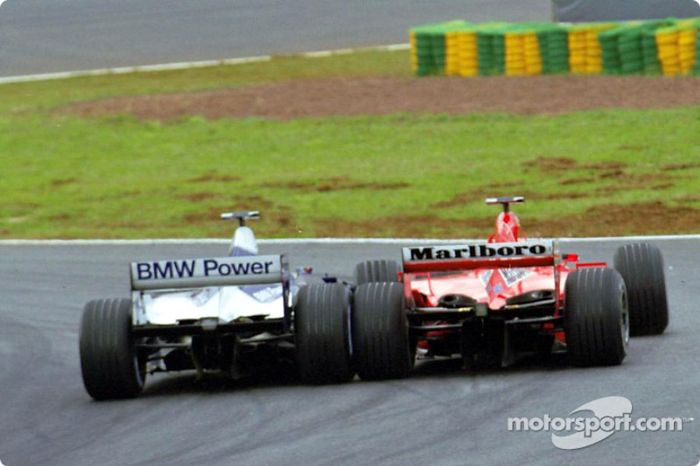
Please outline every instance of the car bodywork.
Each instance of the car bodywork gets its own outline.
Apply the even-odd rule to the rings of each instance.
[[[558,241],[549,239],[524,239],[520,237],[520,219],[510,208],[510,204],[525,201],[522,197],[486,199],[488,204],[501,204],[503,208],[496,221],[496,231],[485,241],[471,241],[459,244],[409,247],[403,249],[403,271],[399,276],[404,285],[410,335],[420,354],[425,357],[461,355],[468,366],[478,361],[505,366],[511,364],[519,354],[537,352],[544,353],[567,352],[565,283],[571,273],[586,268],[607,268],[606,262],[582,262],[576,254],[561,254]],[[625,346],[629,335],[627,317],[623,311],[621,326]]]
[[[276,352],[284,349],[284,342],[291,340],[291,315],[298,286],[284,255],[259,255],[254,231],[242,223],[235,232],[228,256],[160,261],[142,261],[130,264],[133,311],[133,335],[145,351],[154,350],[148,354],[148,372],[195,369],[201,373],[205,370],[227,370],[233,377],[248,373],[246,358],[233,361],[234,353],[245,354],[250,360],[260,348]],[[229,218],[257,218],[257,212],[223,214]]]
[[[135,262],[131,264],[131,299],[99,299],[88,302],[84,308],[80,334],[80,350],[83,381],[87,391],[95,400],[134,397],[142,391],[147,374],[195,369],[200,378],[207,372],[216,372],[234,378],[246,376],[265,367],[276,368],[282,360],[296,363],[302,381],[310,383],[335,383],[350,380],[354,375],[350,359],[350,288],[331,279],[309,285],[305,280],[312,270],[306,267],[291,273],[285,255],[259,255],[254,232],[244,224],[246,219],[257,218],[259,212],[231,212],[221,217],[240,221],[227,256]]]

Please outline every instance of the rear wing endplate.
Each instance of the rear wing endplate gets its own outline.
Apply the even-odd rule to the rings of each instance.
[[[136,262],[131,264],[131,286],[133,291],[146,290],[190,288],[217,286],[232,286],[256,284],[282,283],[288,267],[283,255],[264,255],[259,256],[204,258]]]
[[[453,245],[403,247],[403,270],[408,273],[462,270],[481,268],[530,267],[541,266],[553,266],[561,260],[557,241],[541,239],[505,243],[471,242]]]

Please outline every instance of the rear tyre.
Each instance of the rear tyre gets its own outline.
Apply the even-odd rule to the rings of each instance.
[[[607,268],[585,268],[569,274],[565,288],[566,304],[564,325],[570,362],[577,366],[600,366],[621,364],[627,352],[629,337],[629,318],[627,300],[624,280],[617,271]]]
[[[352,319],[354,359],[359,376],[364,380],[393,379],[407,377],[413,365],[414,355],[409,344],[409,335],[403,284],[398,283],[364,283],[355,289]]]
[[[665,282],[663,258],[660,250],[655,246],[645,243],[635,243],[620,247],[616,252],[614,258],[614,266],[621,274],[626,284],[629,302],[630,324],[630,331],[632,336],[648,335],[655,335],[663,333],[669,323],[669,315]]]
[[[136,397],[143,389],[146,377],[146,365],[145,358],[139,356],[132,333],[132,301],[128,299],[101,299],[88,302],[85,306],[82,317],[79,341],[82,377],[85,388],[89,395],[96,400],[117,399]]]
[[[367,283],[378,282],[399,282],[398,275],[401,269],[398,263],[392,260],[372,260],[356,264],[354,275],[357,286]]]
[[[352,368],[349,330],[350,320],[349,298],[345,286],[339,283],[321,283],[302,287],[299,293],[294,315],[294,328],[296,337],[296,358],[300,376],[303,382],[313,384],[340,383],[349,381],[355,376]]]

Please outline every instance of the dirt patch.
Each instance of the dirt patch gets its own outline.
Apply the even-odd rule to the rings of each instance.
[[[559,237],[612,236],[635,234],[658,234],[671,233],[675,234],[700,231],[700,209],[685,207],[670,207],[660,201],[622,205],[616,204],[604,204],[592,207],[579,214],[543,219],[529,219],[521,217],[523,233],[528,236]],[[431,215],[426,216],[390,216],[363,222],[347,221],[336,219],[323,219],[314,224],[317,236],[363,237],[380,235],[402,237],[469,237],[478,236],[485,237],[493,231],[494,217],[451,220]]]
[[[542,235],[565,236],[619,236],[633,234],[653,234],[670,233],[674,234],[698,231],[700,227],[700,210],[684,207],[671,207],[659,201],[623,205],[615,204],[604,204],[592,207],[579,215],[574,215],[550,221],[533,222],[531,226],[524,222],[525,229],[540,231]]]
[[[683,177],[670,175],[663,173],[629,174],[623,171],[618,172],[608,172],[604,173],[599,176],[601,180],[614,181],[614,184],[608,185],[596,189],[596,193],[607,194],[633,190],[662,190],[674,187],[676,181],[683,179]]]
[[[580,168],[610,172],[618,172],[626,168],[627,164],[623,162],[615,161],[600,161],[602,162],[589,163],[580,165]]]
[[[608,182],[614,182],[614,184],[597,188],[595,192],[601,194],[608,194],[631,190],[647,189],[664,190],[675,186],[674,182],[683,179],[682,175],[677,175],[660,172],[633,174],[629,173],[627,163],[616,161],[605,161],[581,164],[573,159],[562,157],[539,157],[521,163],[525,170],[534,168],[543,172],[571,171],[580,169],[591,170],[595,172],[595,177],[585,176],[577,178],[571,177],[558,181],[560,185],[575,185],[599,181]],[[578,199],[588,196],[581,193],[558,194],[550,196],[534,193],[530,196],[539,199],[561,198],[568,199]]]
[[[202,201],[216,198],[220,196],[220,194],[208,192],[198,192],[194,193],[191,193],[178,196],[182,199],[187,200],[193,202],[198,202]]]
[[[211,172],[206,174],[196,177],[188,179],[188,182],[196,183],[215,182],[232,182],[241,180],[241,176],[231,175],[222,175]]]
[[[667,171],[679,171],[691,169],[695,169],[700,168],[700,163],[681,163],[677,164],[667,164],[662,166],[660,170]]]
[[[533,168],[543,172],[571,170],[578,168],[578,162],[574,159],[566,157],[554,157],[540,156],[532,160],[528,160],[521,163],[526,170]]]
[[[626,172],[623,170],[615,169],[617,170],[608,171],[604,171],[598,175],[598,178],[602,180],[611,179],[618,179],[627,176]]]
[[[410,187],[410,183],[400,182],[365,182],[354,180],[344,177],[331,177],[322,181],[294,181],[286,182],[266,183],[262,185],[263,187],[274,188],[280,188],[303,191],[327,192],[336,191],[361,189],[378,190],[390,190]]]
[[[448,208],[459,207],[474,201],[484,198],[484,192],[491,187],[486,188],[481,188],[461,193],[455,194],[452,198],[445,200],[436,202],[430,205],[431,208]],[[581,199],[589,197],[589,194],[584,192],[561,192],[544,194],[532,191],[525,191],[521,189],[514,193],[513,195],[524,196],[527,201],[548,200],[566,200]]]
[[[469,79],[441,77],[426,78],[372,77],[343,77],[286,81],[264,85],[204,92],[122,97],[78,103],[58,111],[88,117],[130,114],[146,120],[170,120],[196,115],[211,119],[228,118],[263,117],[284,120],[306,117],[324,117],[336,115],[357,115],[403,113],[434,114],[438,113],[455,114],[502,112],[521,114],[557,114],[574,111],[613,108],[665,108],[700,104],[700,79],[692,78],[613,77],[605,76],[539,76],[519,78],[499,77]]]
[[[206,211],[189,213],[184,216],[184,221],[190,224],[199,225],[206,227],[209,226],[220,218],[220,214],[232,209],[231,203],[234,205],[236,210],[244,211],[245,210],[258,210],[262,211],[262,215],[267,222],[268,218],[274,218],[277,211],[282,209],[271,201],[258,195],[242,196],[232,196],[230,204],[217,207],[209,207]]]
[[[60,179],[55,179],[51,180],[50,185],[55,188],[56,188],[76,183],[78,180],[75,178],[62,178]]]
[[[581,177],[579,178],[568,178],[560,180],[559,183],[561,185],[575,185],[582,184],[591,183],[596,181],[595,178],[589,177]]]
[[[275,204],[263,198],[256,196],[245,197],[236,197],[236,210],[261,210],[262,221],[258,223],[250,222],[258,237],[267,237],[274,233],[284,232],[288,236],[299,230],[289,209]],[[197,212],[185,215],[183,220],[189,224],[197,225],[203,236],[208,237],[227,237],[231,235],[235,226],[230,222],[217,221],[221,213],[231,209],[227,207],[214,207],[202,212]]]
[[[534,168],[542,172],[563,171],[569,171],[577,169],[587,169],[602,172],[602,177],[612,177],[623,172],[627,165],[626,163],[617,161],[604,161],[582,164],[574,159],[566,157],[556,157],[540,156],[534,159],[525,161],[520,164],[527,170]]]

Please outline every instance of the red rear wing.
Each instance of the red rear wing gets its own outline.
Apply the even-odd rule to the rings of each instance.
[[[497,268],[520,267],[553,266],[561,260],[557,241],[543,239],[517,242],[501,243],[473,242],[455,245],[435,246],[420,246],[403,248],[403,271],[410,273],[463,270],[482,268]]]

